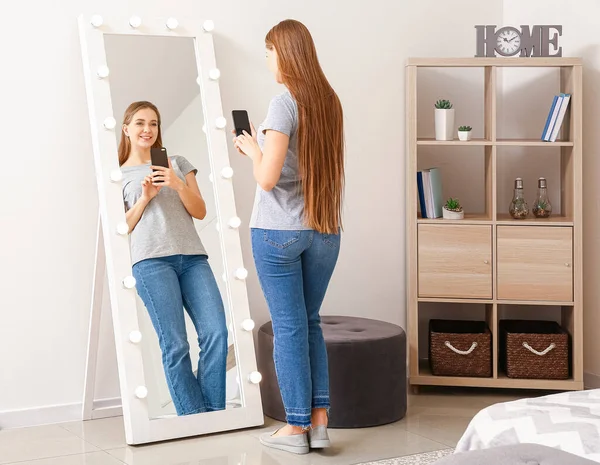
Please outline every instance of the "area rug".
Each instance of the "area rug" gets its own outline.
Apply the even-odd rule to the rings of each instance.
[[[428,465],[433,464],[438,460],[449,455],[453,454],[454,450],[452,449],[443,449],[441,450],[413,455],[394,458],[377,461],[361,463],[356,465]]]

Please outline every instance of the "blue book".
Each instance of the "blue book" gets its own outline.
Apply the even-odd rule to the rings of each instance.
[[[417,182],[419,201],[421,214],[422,218],[427,218],[427,214],[425,204],[424,192],[423,187],[422,172],[418,170],[417,175]]]
[[[554,96],[552,104],[549,111],[545,126],[544,127],[542,134],[542,140],[546,140],[546,135],[550,126],[550,124],[552,120],[552,116],[554,112],[554,109],[556,105],[558,100],[558,96]]]

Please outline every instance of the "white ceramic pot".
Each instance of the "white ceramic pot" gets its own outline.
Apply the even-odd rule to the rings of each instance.
[[[455,109],[441,109],[435,108],[435,130],[436,140],[453,140],[454,128],[454,123]]]
[[[471,131],[458,131],[458,136],[459,140],[463,141],[467,141],[471,140]]]
[[[447,210],[444,206],[443,211],[443,217],[444,219],[455,220],[459,220],[464,219],[464,210],[460,212],[454,212],[456,211]]]

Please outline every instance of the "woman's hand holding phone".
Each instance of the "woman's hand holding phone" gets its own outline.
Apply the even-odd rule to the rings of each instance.
[[[185,183],[179,178],[172,168],[171,159],[168,160],[169,165],[168,169],[162,166],[150,166],[154,171],[151,176],[153,185],[160,189],[160,187],[169,187],[177,191],[181,190],[185,187]]]
[[[257,140],[257,136],[256,131],[253,125],[251,123],[251,134],[249,134],[244,130],[242,134],[233,138],[233,143],[238,152],[249,157],[249,158],[254,159],[256,153],[260,151],[260,147]],[[231,132],[235,135],[235,129]]]

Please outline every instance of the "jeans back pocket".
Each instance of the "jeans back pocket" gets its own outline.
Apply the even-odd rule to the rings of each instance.
[[[273,246],[281,249],[286,248],[299,241],[300,239],[301,232],[297,230],[264,230],[264,241]]]

